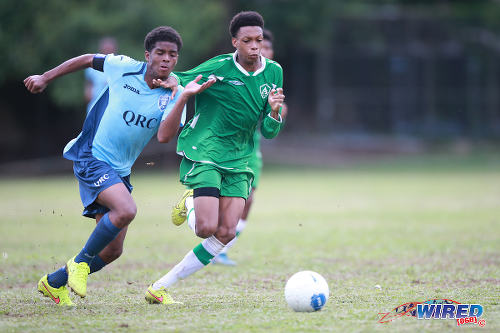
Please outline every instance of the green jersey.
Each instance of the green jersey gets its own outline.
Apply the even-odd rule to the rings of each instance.
[[[270,116],[271,109],[267,100],[271,89],[282,87],[283,81],[283,75],[282,68],[277,62],[261,57],[262,67],[253,73],[247,72],[236,60],[236,53],[221,55],[213,58],[186,72],[176,73],[182,86],[195,79],[200,73],[203,77],[201,82],[205,82],[211,77],[216,78],[216,84],[196,96],[194,117],[186,125],[178,138],[177,152],[192,161],[210,163],[225,168],[245,169],[248,161],[254,149],[254,142],[253,138],[258,122],[262,119],[260,129],[263,136],[267,138],[272,138],[276,136],[281,128],[281,117],[279,122]]]
[[[253,136],[254,150],[254,155],[260,155],[260,147],[261,135],[259,131],[257,130],[256,130]]]

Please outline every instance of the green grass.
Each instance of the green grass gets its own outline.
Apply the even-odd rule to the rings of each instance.
[[[93,222],[80,216],[81,209],[76,181],[70,177],[0,179],[0,331],[88,331],[92,330],[130,332],[155,331],[215,332],[266,331],[296,332],[327,331],[440,331],[457,330],[454,320],[418,320],[406,316],[387,324],[378,323],[379,313],[386,312],[403,303],[434,298],[448,298],[463,303],[480,303],[484,308],[485,327],[470,327],[479,331],[500,331],[500,158],[490,155],[417,157],[336,169],[288,167],[269,167],[264,172],[247,228],[230,254],[240,264],[235,268],[210,266],[173,286],[172,295],[186,304],[169,308],[145,304],[143,294],[147,285],[164,274],[199,242],[187,226],[175,227],[169,221],[170,207],[183,191],[174,174],[142,173],[131,177],[139,213],[129,229],[123,256],[115,263],[89,278],[88,295],[84,300],[73,298],[77,305],[74,310],[59,309],[36,292],[36,283],[42,275],[55,269],[80,250],[93,228]],[[322,311],[314,313],[296,313],[287,308],[283,292],[286,279],[298,270],[315,270],[325,277],[330,287],[330,298]]]

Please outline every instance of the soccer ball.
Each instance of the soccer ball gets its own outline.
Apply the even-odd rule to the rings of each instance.
[[[300,271],[291,276],[287,282],[285,288],[285,298],[289,306],[296,312],[307,312],[318,311],[324,306],[328,299],[329,295],[329,288],[327,283],[321,275],[312,271]]]

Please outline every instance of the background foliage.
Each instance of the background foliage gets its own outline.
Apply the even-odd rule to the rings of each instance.
[[[462,1],[398,0],[364,1],[322,0],[302,1],[296,0],[132,1],[104,0],[83,1],[69,0],[7,0],[0,2],[0,111],[2,119],[0,126],[0,161],[59,154],[61,148],[68,139],[78,133],[84,116],[83,73],[73,74],[55,81],[44,94],[33,96],[26,92],[21,81],[30,74],[41,73],[73,56],[97,51],[97,41],[104,36],[114,36],[119,42],[119,52],[139,59],[143,58],[143,39],[146,33],[157,25],[171,25],[181,33],[184,44],[177,70],[187,69],[214,55],[232,51],[227,26],[232,16],[240,10],[257,10],[263,14],[267,26],[274,32],[277,59],[284,67],[287,100],[292,111],[285,131],[299,135],[313,132],[405,136],[435,140],[449,139],[496,140],[500,137],[500,66],[496,63],[500,52],[500,2],[491,0]],[[37,142],[32,138],[46,136],[45,142]]]

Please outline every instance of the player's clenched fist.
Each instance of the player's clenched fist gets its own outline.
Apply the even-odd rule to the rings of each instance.
[[[284,101],[285,95],[283,94],[283,90],[282,88],[278,88],[276,89],[272,89],[268,97],[268,102],[271,107],[273,113],[274,112],[279,112],[280,107],[281,108]]]
[[[34,75],[30,76],[24,80],[24,83],[27,89],[32,93],[39,93],[41,92],[47,87],[48,83],[44,76],[42,75]]]

